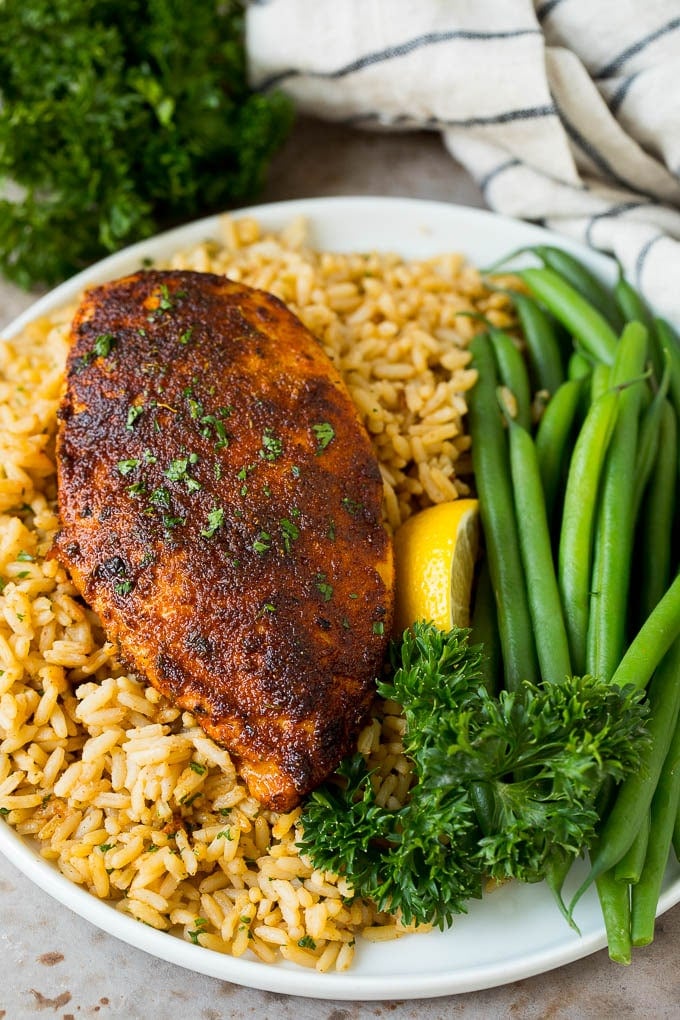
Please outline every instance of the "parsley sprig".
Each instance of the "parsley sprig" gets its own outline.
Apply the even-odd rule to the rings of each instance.
[[[2,49],[0,53],[0,178],[12,180],[21,187],[20,199],[0,199],[0,271],[22,286],[57,282],[111,251],[156,232],[163,225],[229,206],[260,191],[271,157],[287,135],[293,116],[292,103],[280,92],[254,93],[247,80],[243,24],[244,0],[183,5],[171,0],[142,4],[134,0],[7,0],[2,6]]]
[[[556,854],[578,855],[592,842],[597,818],[594,800],[604,778],[619,780],[636,768],[645,739],[644,711],[638,694],[591,677],[571,677],[538,686],[525,683],[515,692],[492,696],[482,684],[481,649],[468,643],[468,631],[442,632],[423,622],[391,646],[393,677],[378,684],[379,695],[402,704],[406,720],[405,752],[412,759],[415,779],[409,801],[396,811],[378,805],[364,760],[359,754],[344,761],[338,772],[342,783],[328,782],[312,794],[304,810],[301,847],[317,867],[345,875],[357,894],[374,899],[380,909],[401,910],[404,920],[447,926],[472,898],[480,898],[486,877],[534,882],[546,876]]]

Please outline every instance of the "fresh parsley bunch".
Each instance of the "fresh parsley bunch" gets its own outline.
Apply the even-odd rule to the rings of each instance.
[[[3,0],[0,54],[0,181],[6,184],[0,206],[0,272],[23,286],[54,283],[102,256],[175,222],[222,208],[258,193],[271,157],[288,133],[293,118],[291,103],[281,94],[255,94],[247,85],[241,0],[188,3],[177,0]]]
[[[482,681],[480,647],[469,646],[467,630],[440,631],[430,624],[419,623],[392,647],[393,676],[378,685],[379,695],[402,704],[406,720],[405,751],[413,761],[415,780],[408,803],[396,811],[377,804],[369,773],[360,754],[344,762],[339,771],[342,782],[328,782],[311,796],[304,809],[301,849],[319,867],[347,876],[357,894],[373,899],[380,909],[400,910],[405,921],[448,925],[456,913],[465,912],[467,900],[480,897],[487,878],[538,881],[547,877],[554,859],[581,854],[593,840],[598,817],[595,799],[605,779],[618,781],[637,767],[646,735],[641,693],[589,677],[570,677],[537,686],[526,683],[515,692],[490,695]]]

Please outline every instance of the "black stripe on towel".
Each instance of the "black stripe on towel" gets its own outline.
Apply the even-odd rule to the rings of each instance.
[[[643,50],[650,44],[665,35],[680,28],[680,17],[673,19],[653,32],[644,37],[628,47],[608,64],[593,76],[597,79],[602,79],[610,77],[618,71],[630,57],[635,55]]]
[[[563,0],[546,0],[548,1],[536,9],[536,16],[541,23],[548,17],[549,17],[553,10],[563,2]]]
[[[652,203],[646,202],[630,201],[616,204],[605,210],[590,217],[588,225],[585,231],[585,239],[588,245],[592,247],[597,247],[592,237],[592,230],[599,221],[609,218],[616,218],[632,210],[649,206]]]
[[[612,115],[616,116],[632,85],[642,72],[636,71],[622,80],[619,86],[611,97],[608,103],[609,108]]]
[[[453,30],[445,32],[435,32],[427,33],[386,49],[367,54],[336,69],[325,71],[302,70],[298,68],[291,68],[277,73],[259,84],[258,88],[265,90],[278,85],[284,80],[301,76],[322,79],[338,79],[361,70],[367,67],[405,56],[418,49],[458,39],[469,41],[487,41],[541,35],[537,28],[523,28],[511,30],[492,32],[478,32],[466,30]]]
[[[635,278],[637,286],[641,286],[641,279],[644,269],[644,265],[650,251],[659,241],[664,239],[667,235],[663,233],[659,233],[650,238],[639,251],[635,264]]]
[[[634,181],[630,181],[620,175],[603,155],[588,138],[587,139],[564,114],[562,110],[558,110],[564,129],[569,137],[586,155],[590,160],[605,176],[625,189],[644,196],[650,199],[655,199],[653,195],[641,189]]]
[[[553,103],[548,105],[511,110],[496,114],[457,119],[451,119],[429,118],[421,120],[415,120],[412,116],[400,115],[386,119],[384,114],[376,112],[365,112],[342,119],[342,123],[352,126],[367,123],[375,123],[383,127],[393,127],[397,128],[406,126],[416,129],[431,129],[444,130],[450,128],[461,127],[465,128],[500,124],[542,118],[550,116],[557,116],[558,112]]]
[[[486,200],[486,193],[491,183],[508,170],[522,165],[519,159],[513,158],[505,161],[495,167],[490,171],[478,182],[478,186]]]

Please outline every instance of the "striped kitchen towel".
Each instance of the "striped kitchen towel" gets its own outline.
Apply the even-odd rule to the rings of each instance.
[[[287,90],[301,111],[353,124],[394,129],[431,129],[440,132],[449,151],[476,179],[489,206],[499,212],[550,226],[616,257],[626,273],[661,313],[680,321],[680,0],[456,0],[262,0],[249,6],[247,36],[253,85]]]

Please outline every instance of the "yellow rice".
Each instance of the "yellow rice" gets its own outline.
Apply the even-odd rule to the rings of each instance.
[[[53,443],[72,308],[30,324],[20,336],[0,347],[0,811],[21,835],[37,840],[42,854],[72,881],[156,929],[171,931],[207,948],[237,956],[248,953],[267,963],[283,959],[321,971],[346,969],[352,962],[357,934],[377,942],[409,931],[396,916],[378,913],[372,903],[354,898],[344,878],[319,872],[297,852],[300,810],[284,815],[262,809],[238,779],[228,753],[206,737],[194,719],[123,669],[95,614],[84,606],[64,569],[45,557],[58,524]],[[312,250],[304,222],[294,222],[278,236],[264,233],[253,219],[224,219],[221,237],[175,255],[169,266],[217,272],[270,291],[286,302],[322,343],[344,377],[374,443],[384,479],[386,520],[393,529],[418,508],[467,494],[469,438],[464,431],[465,393],[475,381],[466,347],[479,322],[460,312],[481,312],[501,327],[513,323],[507,298],[487,288],[477,271],[453,254],[416,262],[382,254],[340,255]],[[403,723],[398,706],[380,704],[358,743],[375,770],[380,801],[396,807],[407,797],[410,778],[401,743]]]

